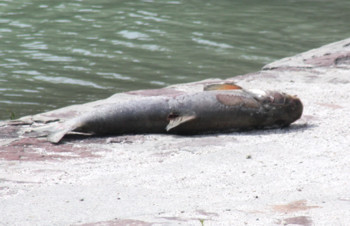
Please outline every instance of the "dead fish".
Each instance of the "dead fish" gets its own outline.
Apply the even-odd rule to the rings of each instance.
[[[74,132],[80,132],[101,135],[139,134],[144,133],[165,133],[186,135],[219,132],[226,132],[242,130],[283,127],[287,126],[301,117],[303,109],[303,105],[299,98],[287,94],[274,91],[262,91],[246,90],[234,84],[215,84],[206,86],[202,92],[191,94],[187,94],[174,97],[165,97],[161,96],[144,98],[126,103],[112,105],[96,111],[90,112],[61,124],[48,136],[48,140],[53,143],[58,143],[67,133]]]

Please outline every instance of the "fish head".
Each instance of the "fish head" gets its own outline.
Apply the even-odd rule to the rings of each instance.
[[[269,91],[264,95],[260,96],[260,100],[263,106],[264,110],[268,111],[269,116],[266,123],[270,125],[279,126],[287,126],[301,117],[303,110],[303,105],[301,101],[297,96],[293,96],[288,94],[274,91]]]

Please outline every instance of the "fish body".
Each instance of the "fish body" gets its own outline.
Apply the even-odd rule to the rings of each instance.
[[[118,135],[125,134],[158,133],[185,134],[183,135],[217,132],[226,132],[259,128],[282,127],[287,126],[296,120],[300,118],[303,108],[301,101],[297,98],[286,94],[272,91],[264,92],[254,92],[242,89],[227,90],[214,89],[192,94],[181,95],[174,97],[163,97],[163,96],[144,98],[127,102],[127,103],[111,105],[83,115],[68,121],[62,124],[53,132],[48,136],[48,140],[53,143],[58,143],[68,132],[78,132],[91,133],[99,135]]]

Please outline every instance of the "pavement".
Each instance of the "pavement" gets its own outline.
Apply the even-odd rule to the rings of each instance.
[[[24,117],[15,121],[2,121],[0,127],[0,225],[82,225],[86,226],[115,225],[301,225],[350,225],[350,129],[349,125],[350,111],[350,38],[265,65],[261,71],[222,80],[214,78],[193,83],[175,85],[157,90],[143,90],[116,94],[107,99],[80,105],[70,106],[41,114]],[[34,128],[44,127],[111,103],[149,96],[168,95],[200,91],[204,85],[222,81],[235,82],[246,89],[276,90],[297,95],[304,104],[303,117],[288,128],[196,136],[156,135],[134,135],[80,139],[72,137],[59,145],[54,145],[35,135]]]

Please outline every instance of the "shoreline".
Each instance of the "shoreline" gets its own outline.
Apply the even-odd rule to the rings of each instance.
[[[0,222],[6,225],[117,225],[133,224],[138,225],[215,225],[219,224],[252,225],[344,225],[350,221],[350,184],[349,179],[350,165],[347,160],[350,156],[347,150],[350,146],[350,129],[348,125],[350,110],[350,38],[270,63],[257,72],[226,79],[209,79],[197,82],[175,85],[155,90],[140,90],[116,94],[106,99],[79,105],[75,105],[35,115],[23,117],[15,121],[2,121],[0,125],[0,187],[1,211]],[[264,130],[236,133],[186,137],[170,135],[132,135],[109,137],[99,137],[80,140],[68,140],[61,145],[53,145],[41,138],[31,137],[31,133],[24,133],[33,127],[44,126],[60,119],[67,119],[105,104],[117,101],[121,102],[146,96],[171,95],[201,91],[204,85],[223,81],[234,82],[247,89],[275,90],[297,95],[305,105],[302,118],[286,129]]]

